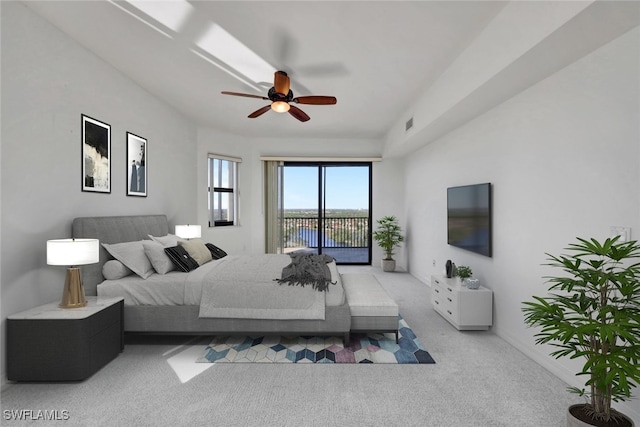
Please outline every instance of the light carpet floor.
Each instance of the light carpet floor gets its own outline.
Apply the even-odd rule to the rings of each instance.
[[[458,332],[429,307],[429,287],[405,273],[383,273],[376,267],[340,267],[345,272],[372,272],[399,304],[400,311],[437,363],[432,365],[336,364],[212,364],[194,363],[209,341],[203,337],[128,336],[124,352],[85,382],[66,384],[10,384],[4,386],[1,395],[2,425],[24,425],[25,421],[7,420],[8,411],[68,411],[68,421],[34,421],[34,425],[99,426],[352,426],[360,425],[403,426],[489,427],[510,426],[552,427],[565,425],[565,410],[574,398],[565,391],[566,384],[489,331]]]

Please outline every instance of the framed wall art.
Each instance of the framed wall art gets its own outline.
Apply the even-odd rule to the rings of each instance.
[[[127,131],[127,195],[132,196],[147,197],[148,176],[147,171],[147,140]]]
[[[105,123],[92,118],[82,114],[82,191],[109,193],[111,192],[111,126]]]

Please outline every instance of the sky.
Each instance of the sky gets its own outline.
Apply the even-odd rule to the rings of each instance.
[[[369,203],[368,199],[369,191],[369,172],[367,167],[348,166],[330,167],[326,169],[326,209],[368,209]],[[286,166],[284,170],[284,209],[318,209],[318,167],[312,166],[308,167],[292,166]]]

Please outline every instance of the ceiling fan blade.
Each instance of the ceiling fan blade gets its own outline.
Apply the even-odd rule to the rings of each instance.
[[[255,111],[248,116],[248,118],[256,118],[260,116],[265,113],[271,109],[271,105],[267,105]]]
[[[276,71],[274,77],[274,88],[277,93],[281,94],[286,96],[289,92],[290,88],[290,80],[288,76],[285,72],[281,71]]]
[[[290,105],[289,113],[294,117],[300,121],[303,122],[310,120],[310,117],[303,111],[297,107],[292,105]]]
[[[337,103],[337,99],[332,96],[303,96],[297,97],[292,99],[293,102],[301,104],[320,105],[333,105]]]
[[[241,93],[225,91],[223,91],[220,93],[227,95],[239,96],[244,97],[254,98],[266,100],[269,100],[269,98],[263,96]]]

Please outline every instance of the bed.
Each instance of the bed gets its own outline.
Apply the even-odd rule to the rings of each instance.
[[[82,217],[73,219],[72,234],[74,238],[97,238],[101,243],[99,263],[83,266],[82,271],[86,295],[121,296],[125,298],[124,322],[126,333],[189,334],[201,335],[244,334],[319,335],[342,335],[348,343],[351,323],[350,312],[335,263],[329,265],[332,273],[331,280],[336,283],[326,292],[312,291],[324,298],[322,315],[309,318],[292,318],[293,316],[279,316],[285,318],[257,318],[255,314],[245,319],[236,311],[229,313],[229,317],[212,317],[225,311],[217,311],[201,316],[202,309],[198,301],[198,277],[204,275],[206,269],[213,271],[214,276],[230,276],[230,264],[249,266],[253,257],[232,255],[205,264],[190,272],[171,271],[165,274],[151,273],[145,280],[135,274],[116,280],[106,280],[103,274],[104,264],[114,258],[101,244],[112,245],[120,243],[147,240],[152,236],[170,236],[168,221],[166,215],[135,215],[131,216]],[[289,255],[265,255],[255,255],[256,261],[271,264],[263,279],[273,281],[273,270],[289,263]],[[302,287],[279,285],[283,292]],[[175,283],[183,292],[175,291]]]

